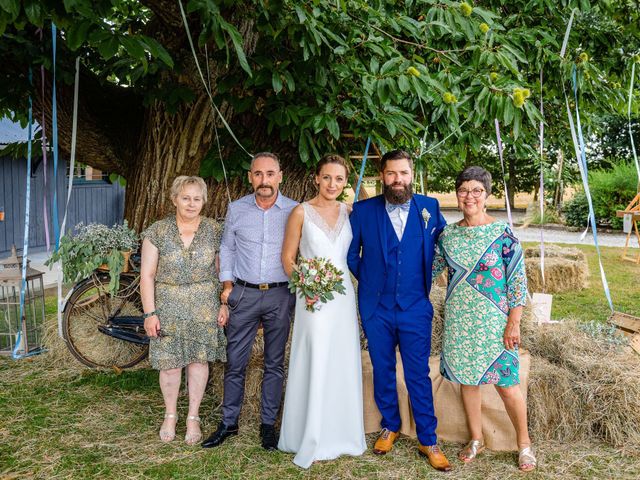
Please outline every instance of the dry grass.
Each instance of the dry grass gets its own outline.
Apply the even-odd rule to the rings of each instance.
[[[156,478],[277,479],[377,479],[443,478],[442,474],[431,469],[417,453],[415,440],[403,437],[397,443],[392,453],[382,458],[368,452],[359,457],[346,457],[316,464],[307,472],[291,464],[292,455],[279,452],[269,453],[260,449],[256,425],[241,424],[241,433],[217,449],[209,450],[186,446],[179,440],[184,431],[187,398],[180,398],[178,439],[167,446],[158,442],[157,433],[162,413],[162,401],[158,390],[156,373],[146,370],[128,371],[120,375],[110,372],[68,369],[65,365],[53,365],[48,354],[17,363],[0,359],[0,402],[5,416],[0,426],[0,478],[74,479],[105,478],[151,479]],[[590,442],[578,441],[563,443],[555,441],[538,441],[537,448],[540,466],[537,472],[526,476],[531,479],[637,478],[640,467],[640,458],[591,438]],[[454,464],[455,471],[452,478],[471,479],[499,479],[524,478],[515,465],[515,453],[484,452],[472,465],[464,465],[454,458],[461,445],[445,443],[444,450]],[[210,433],[216,426],[221,391],[209,391],[202,409],[204,431]],[[366,438],[371,446],[375,435]]]

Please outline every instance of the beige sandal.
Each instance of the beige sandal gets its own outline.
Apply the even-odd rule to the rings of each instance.
[[[519,469],[524,472],[528,472],[534,470],[537,465],[537,461],[531,446],[527,446],[519,450],[519,454],[518,461]]]
[[[172,431],[167,429],[166,428],[164,422],[159,432],[160,440],[163,442],[170,442],[174,440],[175,436],[175,423]],[[174,413],[166,413],[164,417],[166,423],[166,419],[175,419],[177,424],[178,415]]]
[[[485,447],[483,440],[470,440],[468,444],[459,452],[458,457],[462,462],[468,463],[475,459],[477,455],[483,451]]]
[[[202,434],[200,430],[196,433],[189,433],[185,434],[185,443],[190,446],[194,445],[202,440]],[[201,419],[197,416],[187,416],[187,422],[191,421],[196,422],[200,425]]]

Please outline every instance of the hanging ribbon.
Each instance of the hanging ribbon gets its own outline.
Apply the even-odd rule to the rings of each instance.
[[[47,178],[48,174],[47,159],[47,141],[45,124],[46,125],[44,109],[42,107],[41,126],[41,133],[42,131],[41,141],[43,160],[43,216],[45,235],[45,240],[47,253],[50,253],[50,248],[51,244],[49,231],[48,198],[48,185]],[[45,97],[45,91],[44,87],[45,81],[45,72],[44,65],[41,65],[40,72],[41,70],[41,89],[42,105],[44,106],[46,102]]]
[[[360,169],[359,176],[356,188],[355,193],[354,203],[358,201],[360,189],[362,184],[364,175],[367,158],[370,146],[371,141],[371,137],[368,137]]]
[[[511,207],[509,199],[509,195],[506,180],[506,176],[504,163],[503,156],[503,148],[498,119],[496,117],[495,121],[496,135],[498,147],[498,151],[501,164],[503,184],[504,188],[506,203],[507,213],[509,224],[513,231],[513,224],[511,211]]]
[[[544,209],[545,205],[544,198],[545,193],[544,186],[544,170],[543,166],[544,154],[544,115],[543,92],[543,69],[541,66],[540,75],[540,108],[541,118],[539,126],[540,161],[540,174],[539,197],[539,206],[541,219],[542,221],[540,231],[540,268],[542,281],[543,293],[546,289],[545,280],[545,256],[544,233]]]
[[[634,83],[635,75],[635,61],[632,65],[632,69],[630,83],[628,105],[628,129],[632,151],[633,156],[638,176],[638,186],[640,189],[640,164],[638,159],[633,136],[632,132],[631,113],[631,108],[632,104]]]
[[[570,128],[582,181],[589,208],[589,217],[592,229],[594,242],[597,252],[602,283],[607,301],[612,312],[614,309],[609,287],[605,272],[603,267],[601,254],[599,245],[593,204],[588,181],[588,170],[586,160],[586,152],[579,114],[579,103],[577,91],[576,69],[575,64],[572,69],[572,75],[571,77],[575,101],[576,117],[576,122],[574,126],[573,116],[571,111],[567,94],[563,83],[563,89],[565,97],[565,102],[568,115]]]
[[[227,130],[236,143],[248,156],[252,157],[252,154],[248,152],[240,142],[234,133],[215,103],[211,91],[208,86],[199,63],[189,27],[184,9],[181,1],[178,0],[178,2],[187,36],[195,63],[205,90],[209,97],[212,106]]]
[[[57,191],[58,161],[58,136],[57,113],[56,86],[56,46],[57,28],[54,22],[52,25],[52,35],[53,75],[52,100],[52,134],[54,166],[53,179],[53,203],[52,207],[53,225],[55,247],[57,251],[59,244],[60,236],[58,212]]]
[[[64,234],[67,219],[68,209],[72,192],[75,164],[76,153],[77,133],[78,102],[79,92],[79,81],[80,57],[76,57],[75,68],[75,78],[73,106],[72,129],[71,147],[70,158],[69,175],[66,201],[61,229],[62,234]],[[62,312],[64,304],[62,294],[63,273],[62,270],[62,260],[56,266],[57,294],[58,302],[57,309],[58,333],[61,338],[63,337],[62,328]]]
[[[19,353],[22,347],[22,325],[25,314],[24,303],[25,305],[25,295],[27,283],[26,276],[28,260],[30,213],[31,179],[32,141],[32,99],[29,95],[28,104],[28,148],[27,157],[26,180],[25,215],[21,273],[19,313],[16,340],[12,354],[13,359],[19,359],[28,352]],[[28,77],[30,85],[32,82],[32,71],[30,67]]]

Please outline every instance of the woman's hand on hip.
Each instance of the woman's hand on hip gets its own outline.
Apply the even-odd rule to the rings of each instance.
[[[514,350],[520,343],[520,327],[519,322],[509,320],[506,325],[503,337],[505,348],[508,350]]]
[[[229,309],[228,305],[224,304],[222,304],[219,311],[218,316],[217,323],[220,327],[224,327],[227,325],[229,318]]]
[[[157,337],[160,330],[160,323],[159,319],[157,315],[154,315],[149,317],[144,320],[144,328],[147,336],[152,337]]]

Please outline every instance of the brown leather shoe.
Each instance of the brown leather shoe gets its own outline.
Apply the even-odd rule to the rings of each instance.
[[[420,454],[427,457],[432,467],[437,470],[446,472],[451,470],[452,467],[444,454],[438,445],[424,446],[420,444],[418,448]]]
[[[374,446],[373,453],[379,455],[383,455],[389,452],[392,448],[395,441],[399,437],[399,432],[393,432],[388,429],[383,428]]]

